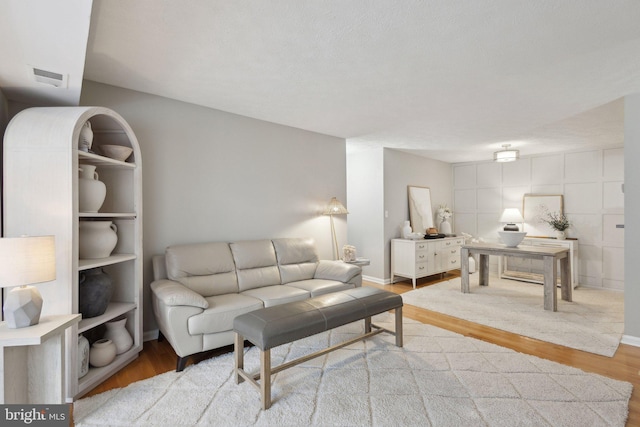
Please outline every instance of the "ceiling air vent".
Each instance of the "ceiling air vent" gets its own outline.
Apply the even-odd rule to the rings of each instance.
[[[67,75],[39,68],[33,66],[29,66],[29,73],[34,81],[51,86],[59,88],[67,88]]]

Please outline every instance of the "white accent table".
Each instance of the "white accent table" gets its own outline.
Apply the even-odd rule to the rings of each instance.
[[[539,259],[543,261],[544,269],[544,310],[557,311],[557,290],[556,286],[558,274],[558,261],[560,261],[561,295],[563,300],[572,302],[572,288],[570,284],[571,273],[569,259],[569,249],[560,247],[534,246],[520,245],[516,247],[508,247],[502,244],[479,243],[462,246],[460,253],[461,259],[461,292],[470,293],[469,280],[469,255],[479,254],[479,286],[489,286],[489,256],[515,256],[524,258]]]
[[[0,376],[2,383],[0,390],[0,404],[61,404],[65,403],[65,333],[66,329],[75,325],[81,318],[80,314],[44,316],[37,325],[15,329],[8,328],[5,322],[0,323]]]

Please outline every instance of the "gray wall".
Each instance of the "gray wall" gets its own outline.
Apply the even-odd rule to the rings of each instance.
[[[332,258],[332,246],[329,218],[320,214],[332,196],[346,202],[346,163],[345,140],[266,122],[121,88],[84,81],[81,105],[98,105],[110,108],[122,115],[135,132],[141,146],[143,173],[144,265],[145,312],[144,331],[150,331],[156,328],[149,299],[149,284],[152,280],[150,259],[153,254],[163,253],[166,246],[181,243],[209,241],[227,241],[285,237],[313,237],[316,241],[320,258]],[[346,241],[346,220],[336,216],[336,230],[339,242]]]
[[[409,219],[407,185],[414,185],[428,187],[432,189],[432,206],[435,210],[441,203],[451,206],[452,181],[450,164],[391,149],[366,147],[356,143],[348,142],[347,166],[348,172],[348,198],[349,202],[348,229],[349,242],[357,247],[358,254],[371,260],[371,265],[363,269],[365,278],[373,282],[386,284],[390,282],[390,245],[391,239],[400,237],[403,223]]]
[[[625,143],[625,186],[624,190],[625,208],[625,252],[624,256],[625,266],[625,326],[623,341],[640,347],[640,283],[636,266],[640,253],[640,169],[638,165],[640,161],[640,94],[634,94],[625,97],[625,117],[624,121]]]

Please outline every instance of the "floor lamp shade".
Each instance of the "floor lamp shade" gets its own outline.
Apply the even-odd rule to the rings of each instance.
[[[38,324],[42,307],[43,300],[37,288],[28,285],[56,280],[55,257],[55,241],[54,236],[42,236],[30,237],[0,238],[0,287],[14,287],[7,293],[3,309],[5,320],[9,328],[20,328]]]
[[[329,215],[331,224],[332,238],[334,246],[334,259],[339,259],[339,254],[338,247],[333,218],[334,215],[348,214],[349,213],[344,205],[334,196],[330,201],[327,207],[323,213],[325,215]]]

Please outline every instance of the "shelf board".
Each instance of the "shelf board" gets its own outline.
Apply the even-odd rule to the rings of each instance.
[[[80,218],[136,218],[137,214],[133,212],[128,212],[130,213],[124,212],[113,213],[91,212],[81,212],[78,214]]]
[[[78,268],[80,271],[88,269],[100,267],[114,264],[135,259],[138,257],[134,254],[113,254],[107,258],[93,259],[79,259],[78,264]]]
[[[80,320],[78,327],[78,333],[84,332],[119,316],[135,309],[136,309],[136,304],[131,302],[111,302],[103,315]]]
[[[129,168],[134,169],[137,165],[134,163],[130,163],[117,160],[106,157],[96,154],[82,151],[78,151],[78,155],[79,161],[98,166],[109,166],[114,167]]]

